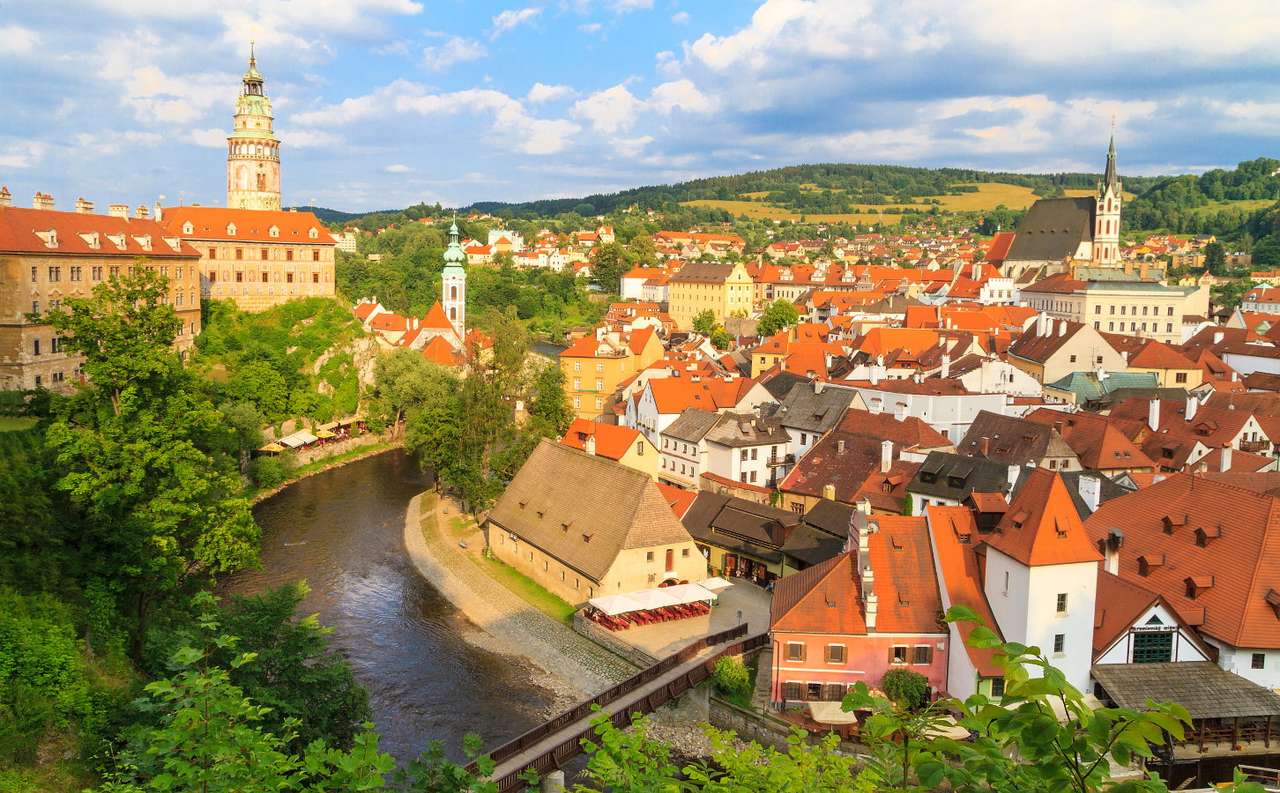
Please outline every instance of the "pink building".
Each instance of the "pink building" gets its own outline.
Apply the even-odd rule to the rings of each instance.
[[[850,533],[858,548],[779,580],[773,597],[771,619],[773,701],[838,701],[858,681],[877,689],[886,670],[904,668],[923,674],[934,691],[946,688],[948,633],[938,622],[942,609],[926,522],[918,517],[867,515],[857,511]]]

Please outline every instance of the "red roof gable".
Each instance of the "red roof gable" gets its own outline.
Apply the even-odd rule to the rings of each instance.
[[[637,430],[627,427],[591,421],[576,417],[560,442],[564,444],[585,451],[587,438],[595,437],[595,454],[618,462],[634,445],[641,436]]]
[[[1065,484],[1057,473],[1040,467],[1030,472],[994,532],[983,537],[985,544],[1028,566],[1051,565],[1101,561],[1101,556],[1087,535]]]

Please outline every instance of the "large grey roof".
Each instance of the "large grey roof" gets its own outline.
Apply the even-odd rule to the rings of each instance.
[[[1092,667],[1093,677],[1118,706],[1145,710],[1148,700],[1177,703],[1185,707],[1192,719],[1280,716],[1280,697],[1274,692],[1207,661],[1191,662],[1172,662],[1132,664],[1103,664]]]
[[[684,441],[695,443],[700,442],[715,425],[719,418],[719,414],[697,408],[687,408],[660,434]]]
[[[730,447],[756,446],[785,443],[791,439],[789,433],[774,418],[760,418],[754,414],[725,412],[719,415],[715,424],[704,436],[707,441]]]
[[[967,457],[952,453],[935,451],[930,453],[907,488],[910,493],[962,501],[975,491],[1007,493],[1009,489],[1007,465],[982,458]],[[958,480],[953,485],[952,478]],[[932,477],[934,481],[925,481]]]
[[[792,512],[740,498],[702,490],[682,518],[686,530],[697,540],[728,550],[745,552],[768,561],[781,561],[781,548],[790,532],[799,524],[800,516]]]
[[[1030,208],[1020,224],[1006,261],[1059,261],[1073,255],[1082,241],[1091,241],[1097,199],[1091,197],[1039,199]]]
[[[796,383],[783,399],[775,415],[784,426],[808,432],[824,433],[835,427],[846,410],[857,395],[857,390],[828,385],[816,380],[812,383]]]
[[[544,439],[534,450],[488,516],[488,521],[515,534],[597,582],[606,574],[621,550],[691,542],[691,538],[649,475],[607,459]]]

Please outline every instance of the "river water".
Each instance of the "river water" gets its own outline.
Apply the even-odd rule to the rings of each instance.
[[[537,686],[526,662],[477,649],[460,637],[473,628],[442,595],[422,579],[405,555],[403,543],[404,518],[409,500],[428,486],[430,480],[403,451],[395,450],[301,480],[254,508],[262,531],[262,570],[241,572],[226,582],[226,592],[247,594],[302,579],[312,588],[300,609],[303,614],[318,613],[321,623],[333,628],[330,645],[349,659],[357,679],[367,688],[382,747],[402,763],[416,756],[432,738],[443,740],[451,758],[461,759],[461,738],[470,731],[481,735],[486,746],[496,745],[533,727],[554,699],[550,692]]]

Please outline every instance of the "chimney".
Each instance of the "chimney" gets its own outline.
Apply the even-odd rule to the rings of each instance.
[[[864,621],[868,632],[874,632],[876,629],[878,606],[878,597],[874,592],[870,592],[866,597]]]
[[[1189,422],[1193,420],[1196,414],[1198,406],[1198,401],[1193,395],[1187,395],[1184,413],[1185,420]]]
[[[75,212],[78,214],[92,214],[94,207],[93,202],[89,201],[82,197],[76,199],[75,208]]]
[[[0,186],[0,207],[12,207],[12,195],[7,186]]]
[[[899,402],[896,407],[896,415],[895,417],[897,421],[905,421],[907,414],[907,404]]]
[[[844,454],[846,446],[846,443],[844,439],[837,439],[837,454]]]
[[[1048,336],[1051,334],[1052,326],[1052,317],[1045,313],[1041,313],[1038,318],[1039,322],[1039,327],[1037,333],[1040,336]]]
[[[869,378],[872,385],[874,386],[878,385],[882,375],[881,367],[877,364],[872,364],[869,368]]]
[[[1016,464],[1010,464],[1007,469],[1007,480],[1009,492],[1012,492],[1018,480],[1021,473],[1021,467]]]
[[[1213,344],[1220,344],[1225,337],[1225,333],[1222,331],[1215,331],[1213,335]]]
[[[1095,512],[1099,507],[1101,499],[1101,481],[1096,475],[1086,474],[1081,474],[1078,478],[1078,491],[1081,498],[1089,509],[1090,513]]]
[[[822,498],[829,501],[834,501],[836,496],[834,484],[825,484],[822,489]]]
[[[150,215],[150,210],[145,205],[139,204],[135,211],[135,217],[138,219],[149,219]]]
[[[127,219],[129,208],[127,204],[114,203],[108,205],[108,216]]]
[[[596,452],[596,442],[594,432],[593,432],[587,436],[584,442],[584,450],[587,454],[595,456]]]
[[[52,195],[38,191],[34,194],[32,205],[33,209],[42,210],[54,210],[54,200]]]
[[[978,451],[983,458],[989,457],[990,447],[990,438],[987,436],[983,436],[979,438]]]
[[[1065,336],[1067,331],[1067,324],[1066,320],[1061,320],[1059,324],[1058,331],[1058,336]]]
[[[1106,538],[1099,543],[1102,547],[1104,559],[1104,570],[1113,575],[1119,575],[1119,549],[1123,547],[1124,539],[1123,533],[1118,529],[1111,529]]]
[[[943,353],[942,358],[940,374],[940,377],[945,379],[949,377],[950,364],[951,362],[949,353]]]
[[[1227,472],[1231,469],[1233,453],[1233,448],[1229,445],[1222,448],[1221,454],[1220,469],[1221,472]]]
[[[825,385],[824,381],[820,380],[815,380],[813,383],[814,394],[819,396],[823,392]]]
[[[869,516],[871,513],[871,505],[869,499],[864,496],[857,501],[855,505],[858,512]]]
[[[894,452],[894,441],[887,439],[881,441],[881,450],[880,469],[881,473],[888,473],[892,467]]]
[[[1152,397],[1149,402],[1148,420],[1147,423],[1150,430],[1154,432],[1159,429],[1160,419],[1160,400],[1156,397]]]
[[[154,219],[158,222],[162,221],[163,217],[163,210],[158,199],[154,204],[154,208],[153,213]]]

